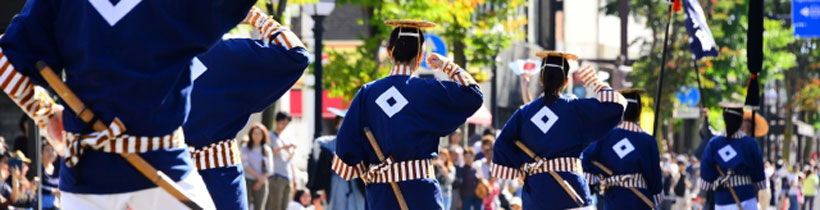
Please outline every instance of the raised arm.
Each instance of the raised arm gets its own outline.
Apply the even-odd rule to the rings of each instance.
[[[582,127],[585,127],[581,136],[584,138],[580,140],[588,142],[600,139],[619,124],[627,103],[625,98],[619,93],[615,91],[607,85],[599,81],[596,71],[590,66],[586,66],[578,71],[586,87],[591,89],[597,93],[597,100],[584,99],[573,101],[581,118],[578,122],[583,123]]]
[[[251,25],[256,29],[266,43],[271,43],[285,47],[287,50],[299,48],[305,48],[300,39],[288,28],[283,26],[272,18],[273,17],[267,15],[258,8],[254,7],[249,11],[248,15],[243,22]]]
[[[432,111],[422,113],[422,118],[429,119],[429,125],[431,130],[435,130],[439,136],[444,136],[452,133],[456,128],[464,123],[466,119],[475,113],[481,106],[483,102],[483,94],[475,81],[470,74],[457,65],[450,61],[446,57],[436,54],[430,54],[427,60],[433,69],[439,69],[450,76],[451,81],[422,80],[424,83],[422,92],[425,98],[430,98],[430,104],[424,105]],[[448,113],[445,117],[441,113]]]

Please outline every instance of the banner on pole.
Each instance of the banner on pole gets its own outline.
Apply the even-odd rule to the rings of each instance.
[[[718,55],[717,47],[707,23],[702,9],[697,0],[684,0],[684,5],[686,9],[686,20],[685,24],[689,37],[690,48],[695,60],[698,60],[703,57],[709,56],[714,57]]]

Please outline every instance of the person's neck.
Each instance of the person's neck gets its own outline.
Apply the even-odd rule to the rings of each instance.
[[[403,64],[398,63],[394,64],[389,73],[389,76],[398,75],[405,75],[409,76],[413,74],[417,69],[419,65],[411,64]]]
[[[278,136],[282,133],[284,129],[278,129],[274,131],[274,134]]]

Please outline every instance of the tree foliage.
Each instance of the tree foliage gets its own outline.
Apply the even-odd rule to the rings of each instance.
[[[331,91],[331,95],[340,96],[346,99],[351,99],[362,85],[386,75],[391,65],[387,59],[379,53],[392,28],[383,24],[384,20],[395,19],[422,19],[436,23],[437,27],[426,32],[440,35],[448,44],[448,51],[453,52],[454,62],[464,67],[480,81],[489,78],[481,68],[492,64],[495,56],[500,50],[508,46],[516,33],[523,33],[515,27],[514,23],[520,23],[514,16],[515,9],[526,2],[522,0],[505,1],[501,0],[401,0],[397,1],[377,0],[343,0],[338,3],[357,5],[361,7],[363,16],[359,23],[366,26],[368,30],[359,35],[359,39],[364,43],[352,51],[328,51],[330,63],[326,67],[323,83]],[[493,10],[479,10],[491,6]]]

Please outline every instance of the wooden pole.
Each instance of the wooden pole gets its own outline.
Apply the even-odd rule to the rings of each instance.
[[[365,126],[364,131],[367,138],[375,152],[380,162],[385,162],[386,158],[382,152],[371,130]],[[398,182],[389,182],[390,185],[396,197],[397,201],[399,205],[402,210],[409,210],[408,205],[407,207],[406,201],[397,183]]]
[[[578,206],[584,206],[584,199],[572,188],[570,184],[554,171],[547,171],[561,187],[574,201]],[[533,151],[520,141],[516,140],[514,144],[518,147],[533,159],[540,162],[542,158],[537,156]]]
[[[728,186],[726,186],[732,196],[733,200],[735,201],[737,206],[739,210],[743,210],[743,208],[739,199],[733,187],[726,185]],[[720,168],[719,164],[716,163],[715,166],[721,177],[725,177],[725,175],[723,171]]]
[[[86,123],[90,123],[95,131],[104,131],[108,127],[99,119],[93,122],[89,122],[94,118],[95,114],[70,90],[60,77],[55,74],[53,70],[42,61],[38,61],[36,65],[40,73],[46,81],[78,116],[82,120]],[[190,198],[191,196],[180,190],[182,188],[174,182],[166,175],[162,172],[157,170],[137,154],[133,153],[121,153],[120,155],[124,158],[147,178],[185,205],[191,209],[198,210],[204,209]]]

